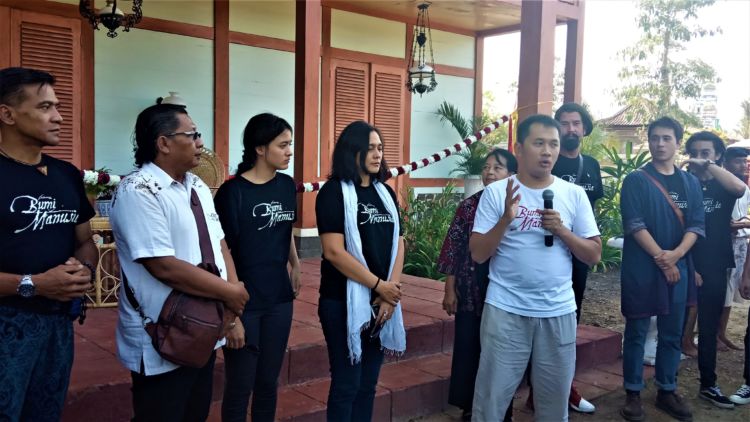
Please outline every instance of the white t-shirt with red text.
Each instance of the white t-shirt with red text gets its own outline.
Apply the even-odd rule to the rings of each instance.
[[[480,200],[474,221],[473,232],[484,234],[493,228],[503,215],[507,183],[512,179],[519,188],[520,200],[517,216],[507,229],[490,263],[490,281],[485,302],[508,312],[529,317],[549,318],[568,314],[577,310],[572,285],[572,262],[570,249],[556,236],[552,247],[544,247],[544,231],[541,226],[541,214],[537,211],[543,208],[542,192],[548,188],[554,192],[553,208],[559,212],[563,225],[583,239],[600,235],[590,204],[584,190],[580,187],[556,177],[551,185],[542,189],[532,189],[521,184],[514,176],[488,185]]]

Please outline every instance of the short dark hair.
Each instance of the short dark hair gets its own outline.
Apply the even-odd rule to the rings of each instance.
[[[583,136],[588,136],[592,132],[593,128],[593,121],[591,116],[588,111],[585,107],[581,105],[576,103],[571,102],[569,103],[564,103],[561,107],[557,109],[554,115],[554,119],[559,122],[563,113],[577,113],[580,115],[583,126],[584,126],[585,132]]]
[[[525,138],[529,135],[531,126],[538,123],[548,128],[555,128],[558,132],[558,136],[561,136],[562,130],[558,121],[547,115],[540,114],[536,114],[528,117],[519,124],[517,131],[517,142],[523,145]]]
[[[500,157],[504,158],[507,165],[508,170],[513,173],[517,173],[517,161],[514,155],[509,151],[503,148],[494,148],[489,152],[485,158],[485,162],[489,157],[494,157],[500,163]]]
[[[710,141],[713,145],[713,147],[717,155],[721,155],[717,162],[720,166],[724,159],[724,154],[726,150],[726,146],[721,138],[717,135],[711,132],[707,131],[701,131],[691,135],[688,139],[685,144],[685,151],[690,155],[690,149],[693,144],[698,141]]]
[[[156,104],[145,109],[138,115],[135,126],[134,141],[135,165],[139,167],[146,163],[153,162],[157,155],[157,146],[156,141],[159,136],[165,135],[173,132],[179,128],[180,122],[178,116],[180,114],[188,115],[185,106],[170,104]]]
[[[750,153],[746,148],[738,147],[730,147],[726,149],[724,156],[725,160],[731,160],[737,158],[747,158]]]
[[[19,67],[10,67],[0,70],[0,104],[16,105],[24,100],[23,87],[29,85],[38,85],[40,89],[44,85],[55,85],[55,80],[54,76],[47,72],[35,69]]]
[[[369,137],[372,132],[376,132],[379,136],[385,147],[385,142],[379,129],[364,121],[356,121],[349,124],[341,133],[335,145],[332,157],[332,168],[329,176],[329,180],[335,180],[350,181],[356,184],[362,183],[359,170],[367,171],[365,162],[369,147]],[[379,171],[375,174],[371,174],[372,179],[380,181],[385,181],[387,173],[387,163],[383,154]],[[356,157],[359,153],[359,161],[357,162]]]
[[[682,139],[684,132],[683,126],[676,120],[672,118],[667,116],[663,116],[653,121],[648,125],[647,134],[648,139],[650,139],[653,130],[657,127],[665,128],[673,130],[677,142],[679,143]]]
[[[257,156],[256,147],[265,146],[269,144],[286,130],[293,132],[291,125],[286,120],[271,113],[262,113],[254,116],[250,119],[245,127],[243,134],[243,144],[244,148],[241,162],[238,166],[236,174],[241,174],[249,170],[254,167],[257,160]]]

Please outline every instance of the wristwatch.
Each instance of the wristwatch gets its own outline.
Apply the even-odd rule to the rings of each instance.
[[[716,162],[712,160],[708,159],[705,163],[703,167],[707,169],[710,165],[715,164],[716,164]]]
[[[18,286],[17,291],[18,295],[24,298],[32,298],[35,294],[35,286],[30,275],[23,275],[23,276]]]

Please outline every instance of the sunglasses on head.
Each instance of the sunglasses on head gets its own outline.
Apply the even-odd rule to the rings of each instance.
[[[186,131],[184,132],[176,132],[164,135],[165,136],[170,137],[178,135],[184,135],[192,138],[193,141],[195,141],[203,135],[199,132],[195,131]]]

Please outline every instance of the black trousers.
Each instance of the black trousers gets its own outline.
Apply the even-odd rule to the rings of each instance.
[[[573,263],[572,282],[576,305],[576,318],[577,322],[580,322],[582,307],[582,303],[586,286],[587,279],[590,269],[588,265],[574,257],[572,259]]]
[[[481,349],[480,344],[480,334],[481,316],[473,312],[456,312],[455,317],[455,327],[448,403],[464,410],[471,411],[473,402],[475,382],[478,369]],[[512,401],[506,412],[505,421],[511,421],[513,412]]]
[[[291,326],[293,310],[293,301],[274,305],[267,309],[247,311],[241,317],[246,337],[246,346],[240,349],[224,348],[225,368],[225,387],[222,405],[222,421],[246,421],[249,400],[252,392],[252,405],[251,409],[252,421],[274,421],[276,411],[278,379],[286,349]]]
[[[208,416],[212,397],[213,373],[215,358],[214,352],[208,362],[203,368],[191,368],[182,366],[172,371],[158,375],[146,376],[136,372],[131,372],[133,404],[134,413],[133,422],[204,422]]]
[[[697,307],[698,317],[698,359],[701,388],[707,388],[716,385],[717,378],[716,373],[717,337],[720,320],[724,307],[727,283],[727,273],[726,269],[700,272],[703,279],[703,284],[698,290],[698,303]]]
[[[331,381],[327,403],[327,422],[366,422],[372,420],[376,387],[384,356],[379,339],[370,340],[366,330],[362,332],[361,341],[362,353],[360,362],[352,363],[349,358],[347,327],[347,307],[346,302],[336,300],[320,298],[318,312],[327,346],[331,376]]]

